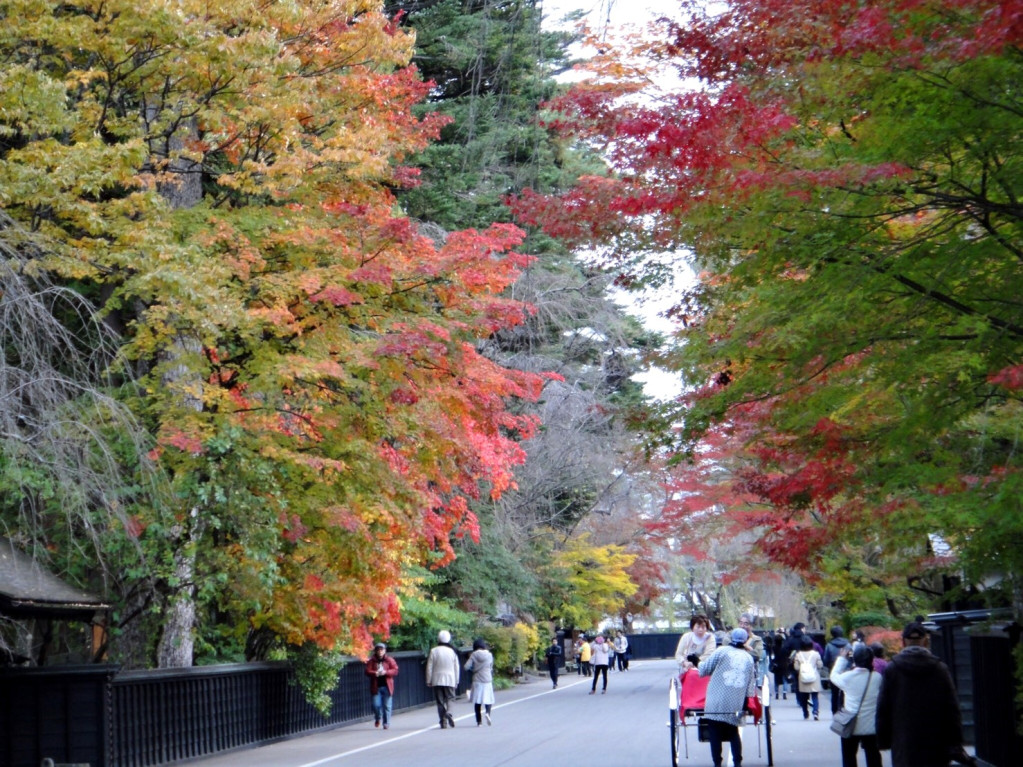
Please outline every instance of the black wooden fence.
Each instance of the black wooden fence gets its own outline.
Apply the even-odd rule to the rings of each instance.
[[[938,629],[931,639],[931,649],[949,668],[956,684],[962,713],[965,740],[975,746],[976,754],[981,763],[998,767],[1014,767],[1023,763],[1023,740],[1018,731],[1023,714],[1015,700],[1018,688],[1013,652],[1020,644],[1021,628],[1006,615],[986,610],[971,610],[930,615],[929,619]]]
[[[627,635],[630,650],[634,659],[670,658],[674,656],[681,633],[676,632],[672,633],[644,634]]]
[[[152,767],[258,745],[366,719],[373,715],[363,664],[353,658],[340,672],[339,684],[331,694],[331,715],[324,717],[305,701],[289,663],[254,663],[167,670],[118,672],[117,666],[59,667],[39,669],[6,669],[0,672],[0,765],[7,767],[38,767],[43,758],[98,767]],[[432,703],[432,694],[425,684],[425,657],[419,652],[393,653],[400,667],[393,704],[396,711]],[[464,674],[460,692],[464,692],[466,682]]]
[[[39,767],[43,758],[95,767],[151,767],[251,747],[367,719],[373,715],[362,663],[354,659],[341,670],[330,716],[325,718],[305,702],[290,666],[283,663],[236,664],[175,670],[119,672],[116,666],[104,666],[0,669],[0,767]],[[1014,767],[1023,764],[1023,741],[1014,729],[1019,721],[1012,651],[1021,642],[1019,625],[980,623],[981,617],[959,613],[932,617],[939,628],[931,647],[953,669],[968,726],[968,741],[975,743],[977,755],[987,766]],[[433,700],[424,678],[425,658],[421,653],[393,653],[400,667],[394,702],[395,711],[431,704]],[[673,657],[679,633],[629,635],[634,659]],[[459,692],[465,692],[466,674]]]

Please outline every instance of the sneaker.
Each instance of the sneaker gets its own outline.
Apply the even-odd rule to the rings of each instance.
[[[388,723],[384,723],[383,725],[383,729],[385,730],[389,729],[389,725]]]
[[[488,726],[492,726],[492,721],[490,713],[486,713],[485,716],[486,722]]]
[[[602,692],[602,694],[606,694],[606,689],[603,689]]]
[[[381,724],[380,720],[375,720],[374,725],[377,728],[379,728]]]
[[[815,714],[813,716],[813,720],[815,721],[819,721],[819,715]]]
[[[455,721],[452,715],[449,714],[447,718],[448,719],[448,723],[451,728],[455,728]]]
[[[591,690],[589,693],[590,695],[594,695],[596,691],[595,690]]]

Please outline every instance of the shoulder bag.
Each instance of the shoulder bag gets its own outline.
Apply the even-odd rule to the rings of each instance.
[[[851,712],[844,708],[834,714],[830,727],[832,731],[838,734],[843,738],[852,737],[859,711],[869,687],[873,671],[868,671],[868,678],[862,695],[855,713]]]

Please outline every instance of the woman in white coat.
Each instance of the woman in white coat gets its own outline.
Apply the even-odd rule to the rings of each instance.
[[[852,667],[848,651],[838,657],[830,678],[831,683],[845,692],[844,709],[857,714],[853,734],[849,737],[841,739],[842,767],[856,767],[858,747],[863,746],[867,767],[882,767],[882,760],[876,739],[875,720],[877,701],[882,684],[882,675],[872,671],[874,654],[870,647],[862,644],[852,652]]]
[[[470,700],[474,705],[475,716],[477,725],[481,727],[485,709],[485,718],[488,726],[492,724],[491,712],[494,702],[493,677],[493,667],[494,659],[485,642],[482,638],[477,638],[473,645],[473,652],[469,657],[464,666],[466,670],[472,673],[472,684],[470,694]]]

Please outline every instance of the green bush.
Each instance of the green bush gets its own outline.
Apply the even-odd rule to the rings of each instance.
[[[479,628],[479,635],[487,642],[494,657],[494,665],[496,673],[510,676],[518,673],[526,662],[535,655],[540,646],[539,631],[534,627],[520,622],[511,627],[499,626],[484,626]]]
[[[862,629],[867,627],[884,628],[893,628],[893,619],[890,613],[886,611],[877,610],[877,611],[870,610],[851,614],[849,617],[849,625],[851,630]]]

